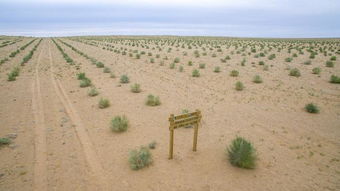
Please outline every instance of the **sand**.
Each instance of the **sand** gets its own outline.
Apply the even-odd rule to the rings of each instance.
[[[199,190],[209,191],[218,190],[340,190],[340,85],[329,83],[331,74],[340,75],[340,65],[338,57],[333,68],[325,67],[325,62],[331,57],[319,53],[310,65],[301,64],[309,59],[309,53],[304,49],[304,54],[300,55],[295,49],[288,53],[289,44],[310,47],[307,41],[243,39],[199,38],[206,47],[207,56],[202,55],[203,49],[198,49],[201,54],[199,58],[194,57],[195,47],[189,49],[179,46],[160,43],[156,45],[154,40],[161,38],[174,41],[178,37],[82,37],[78,38],[60,38],[65,42],[103,63],[113,71],[117,77],[113,78],[58,40],[56,41],[74,61],[76,65],[66,63],[60,52],[50,38],[44,38],[30,61],[23,66],[16,81],[8,82],[6,74],[37,44],[37,40],[16,56],[0,66],[0,82],[2,93],[0,100],[0,138],[12,133],[17,135],[10,146],[0,146],[0,190],[172,190],[176,191]],[[198,109],[202,111],[202,123],[199,129],[197,153],[192,151],[193,128],[175,129],[174,160],[168,160],[169,133],[169,114],[181,114],[183,109],[191,111]],[[252,142],[256,150],[258,158],[256,168],[251,170],[241,169],[230,165],[225,149],[236,136],[241,136]],[[129,151],[152,142],[157,141],[156,149],[151,150],[154,163],[146,168],[136,171],[130,169],[128,161]],[[244,56],[235,53],[247,44],[257,45],[257,51],[262,43],[265,50],[271,45],[281,44],[283,48],[279,53],[275,47],[267,53],[266,57],[254,58],[254,54]],[[101,94],[92,98],[86,94],[90,88],[80,88],[75,74],[84,71]],[[121,133],[115,133],[110,130],[110,120],[117,115],[125,115],[129,121],[128,131]],[[33,38],[23,38],[23,40],[0,49],[1,58],[5,57],[17,48],[29,42]],[[145,105],[145,98],[150,94],[160,96],[161,105],[153,107]],[[106,39],[133,39],[147,45],[149,49],[125,43],[130,41],[100,41]],[[305,105],[311,102],[317,104],[321,111],[317,114],[307,113],[304,109]],[[104,49],[108,45],[112,45],[116,48],[127,48],[127,54],[123,55]],[[201,75],[198,79],[191,76],[192,69],[198,68],[198,63],[206,63],[205,69],[199,69]],[[110,99],[111,106],[105,109],[98,109],[98,102],[100,98]],[[147,52],[139,59],[129,57],[129,49]],[[339,48],[339,39],[322,41],[334,41],[332,45],[319,43],[315,46]],[[130,86],[134,83],[141,84],[142,93],[131,93]],[[301,77],[289,76],[289,68],[299,68]],[[121,84],[118,78],[124,74],[128,75],[131,83]],[[235,91],[236,81],[242,81],[245,87],[243,91]],[[264,83],[256,84],[251,81],[256,74],[262,77]],[[319,67],[323,70],[319,76],[311,73],[313,67]],[[177,57],[181,59],[174,69],[170,69],[169,65]],[[264,71],[262,66],[257,63],[262,60],[269,66],[269,71]],[[241,74],[237,77],[232,77],[228,74],[235,68]],[[298,55],[292,62],[285,62],[285,58],[290,57],[294,52]],[[233,46],[227,48],[225,42],[238,43],[238,49]],[[223,64],[220,59],[228,55],[232,58]],[[221,73],[212,72],[216,65],[221,67]],[[277,55],[274,60],[268,60],[267,56],[273,53]],[[160,62],[166,55],[169,59],[161,67]],[[222,52],[217,52],[217,48],[208,48],[222,45]],[[245,66],[241,66],[242,57],[247,59]],[[183,73],[178,71],[180,64],[184,69]],[[151,57],[155,58],[155,63],[149,63]],[[189,60],[193,61],[193,66],[187,66]],[[88,45],[95,42],[97,46]],[[156,54],[160,54],[160,58],[156,58]],[[182,40],[194,39],[187,37]],[[166,52],[171,47],[171,53]],[[148,51],[154,55],[148,56]]]

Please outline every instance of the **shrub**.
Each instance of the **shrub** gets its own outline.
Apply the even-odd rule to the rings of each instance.
[[[287,62],[291,62],[293,59],[289,57],[284,60]]]
[[[174,63],[179,63],[180,61],[180,60],[177,56],[174,60]]]
[[[263,61],[259,61],[259,65],[264,65],[266,63]]]
[[[99,102],[99,105],[98,105],[100,109],[102,109],[106,108],[110,106],[110,103],[108,99],[101,98]]]
[[[332,75],[330,79],[330,82],[333,83],[340,83],[340,76]]]
[[[93,87],[89,90],[88,95],[92,97],[93,97],[99,94],[99,93],[95,87]]]
[[[82,80],[86,78],[86,77],[85,73],[78,73],[77,75],[77,79],[80,80]]]
[[[171,63],[169,66],[170,69],[174,69],[175,67],[175,63]]]
[[[129,83],[129,79],[127,75],[122,75],[120,78],[120,83]]]
[[[218,66],[216,66],[214,70],[215,73],[219,73],[220,71],[220,67]]]
[[[104,68],[104,64],[101,62],[97,62],[96,65],[97,68]]]
[[[240,91],[244,89],[244,86],[242,82],[238,81],[237,83],[236,81],[235,88],[237,91]]]
[[[336,61],[336,56],[333,56],[329,59],[332,61]]]
[[[136,93],[140,93],[141,91],[140,84],[135,83],[135,85],[134,83],[131,87],[131,92]]]
[[[199,70],[195,69],[192,71],[192,77],[199,77],[200,75]]]
[[[319,67],[316,67],[312,69],[312,73],[315,74],[320,74],[321,70]]]
[[[151,106],[156,106],[161,104],[160,100],[158,96],[155,96],[151,94],[150,94],[147,96],[146,105]]]
[[[318,113],[319,112],[319,108],[315,105],[312,103],[310,103],[305,106],[305,110],[310,113]]]
[[[307,61],[306,61],[302,64],[306,65],[310,65],[311,63],[311,61],[309,60]]]
[[[334,62],[330,61],[327,61],[326,63],[326,67],[334,67]]]
[[[239,75],[239,72],[237,70],[233,70],[230,72],[230,76],[235,77]]]
[[[270,60],[272,60],[277,57],[276,56],[275,54],[271,54],[268,58]]]
[[[16,75],[12,72],[11,72],[7,74],[8,78],[7,80],[10,81],[15,81],[16,79]]]
[[[205,67],[205,64],[201,63],[200,65],[199,63],[199,68],[202,69],[206,68]]]
[[[193,62],[192,61],[188,61],[188,66],[192,66],[193,64]]]
[[[11,143],[11,140],[8,138],[0,138],[0,146],[3,145],[7,145]]]
[[[111,121],[111,130],[115,132],[122,132],[127,130],[128,126],[128,121],[126,117],[124,116],[115,116]]]
[[[256,155],[255,150],[253,146],[250,142],[245,139],[241,137],[236,137],[238,138],[234,139],[229,147],[227,147],[227,151],[229,158],[230,163],[234,166],[236,166],[242,168],[251,169],[255,168]]]
[[[180,66],[179,68],[179,72],[183,72],[184,69],[183,66]]]
[[[103,69],[104,74],[105,73],[110,73],[111,72],[110,68],[106,67]]]
[[[148,147],[150,148],[148,149],[155,149],[157,144],[156,141],[152,141],[154,142],[149,143]]]
[[[81,80],[80,83],[80,87],[87,87],[91,85],[91,80],[89,78],[85,78]]]
[[[289,75],[292,76],[298,77],[301,76],[300,72],[297,68],[293,68],[292,70],[291,68]]]
[[[256,83],[262,83],[263,82],[261,77],[259,75],[255,75],[253,79],[253,82]]]
[[[151,153],[148,148],[147,148],[143,146],[138,150],[134,150],[130,151],[129,155],[129,159],[130,167],[132,170],[138,170],[148,166],[152,163],[152,157]]]
[[[11,72],[13,76],[14,74],[15,78],[17,76],[19,76],[20,68],[18,67],[14,67]]]

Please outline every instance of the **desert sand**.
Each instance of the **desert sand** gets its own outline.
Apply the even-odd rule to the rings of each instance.
[[[14,191],[43,190],[118,190],[220,191],[235,190],[241,191],[326,190],[340,190],[340,84],[329,83],[331,75],[340,75],[340,39],[245,39],[204,37],[130,36],[111,36],[95,37],[81,37],[53,38],[56,42],[72,60],[73,64],[67,63],[51,38],[43,38],[32,57],[27,63],[20,65],[21,60],[39,43],[38,39],[0,66],[0,83],[1,89],[0,108],[0,137],[10,137],[12,144],[0,146],[0,190]],[[198,109],[202,112],[202,122],[198,132],[198,152],[192,152],[193,128],[175,129],[174,160],[168,160],[169,138],[169,116],[181,114],[184,109],[191,111]],[[244,137],[254,145],[257,154],[256,169],[241,169],[229,164],[226,148],[236,136]],[[153,162],[150,166],[136,171],[129,168],[129,151],[154,141],[158,144],[151,150]],[[12,53],[35,38],[2,37],[0,43],[5,40],[20,41],[0,48],[0,60]],[[125,115],[130,122],[127,132],[117,133],[110,130],[110,120],[117,115]],[[98,96],[88,97],[90,87],[80,88],[77,74],[81,72],[85,72],[99,92]],[[116,78],[111,78],[109,73],[105,73],[88,59],[71,49],[70,46],[103,63],[115,74]],[[150,94],[160,97],[161,105],[152,107],[145,105],[146,96]],[[20,68],[20,74],[15,81],[7,81],[7,74],[16,66]],[[314,103],[321,109],[316,115],[306,112],[304,108],[307,103]],[[110,100],[110,107],[103,109],[97,108],[100,97]],[[141,84],[141,93],[131,93],[130,86],[135,83]],[[288,71],[298,67],[301,77],[290,76]],[[126,73],[131,83],[121,84],[119,78]],[[337,56],[333,67],[326,67],[326,63],[332,56]],[[245,85],[242,91],[235,90],[235,84],[239,80]],[[254,75],[260,75],[264,82],[253,83]],[[314,67],[321,67],[320,75],[311,73]],[[200,77],[191,77],[194,69],[200,70]],[[233,77],[228,74],[233,70],[239,70],[239,76]],[[169,67],[176,58],[180,58],[173,70]],[[312,60],[308,48],[318,53]],[[220,67],[220,73],[213,72],[216,66]],[[266,57],[253,57],[262,52]],[[268,60],[270,54],[275,54],[276,58]],[[287,57],[294,58],[290,63],[285,61]],[[135,56],[145,50],[140,59]],[[206,64],[204,69],[199,68],[199,64]],[[199,51],[200,57],[195,57],[195,51]],[[227,55],[231,59],[221,62]],[[303,64],[310,59],[311,65]],[[264,61],[264,65],[259,65],[259,61]],[[192,66],[187,65],[189,61],[193,62]],[[302,55],[296,48],[302,49]],[[152,57],[155,63],[149,62]],[[184,71],[179,71],[181,65]],[[255,53],[250,50],[256,48]]]

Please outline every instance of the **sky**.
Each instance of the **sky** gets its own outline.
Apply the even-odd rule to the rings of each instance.
[[[285,38],[311,38],[340,37],[340,0],[118,0],[4,0],[0,0],[0,35],[39,36],[43,37],[50,36],[110,35],[170,35],[193,36],[216,36],[239,37],[262,37]]]

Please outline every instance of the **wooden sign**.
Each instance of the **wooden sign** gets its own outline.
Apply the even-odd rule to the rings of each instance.
[[[201,113],[198,109],[194,112],[175,116],[172,114],[171,113],[169,120],[170,124],[169,131],[170,129],[170,134],[169,153],[169,159],[172,159],[173,157],[173,153],[174,135],[174,130],[178,128],[183,127],[193,126],[194,128],[193,147],[193,151],[195,151],[197,150],[197,146],[198,126],[199,126],[201,119]]]

